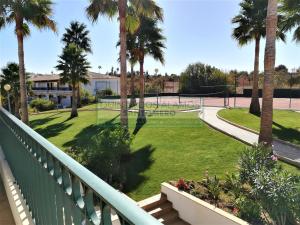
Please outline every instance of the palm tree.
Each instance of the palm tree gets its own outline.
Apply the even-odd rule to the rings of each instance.
[[[91,53],[92,52],[91,47],[91,41],[89,37],[89,32],[87,29],[86,25],[77,21],[72,21],[69,28],[66,28],[66,31],[63,36],[62,41],[65,45],[68,45],[72,43],[76,45],[77,47],[82,49],[83,51],[87,53]],[[81,103],[80,88],[78,88],[77,91],[77,106],[81,108]]]
[[[232,19],[232,23],[238,25],[234,29],[232,34],[233,38],[237,40],[240,46],[243,46],[254,40],[255,42],[255,55],[253,76],[253,80],[252,95],[251,102],[249,110],[250,113],[256,115],[260,115],[259,90],[258,84],[259,78],[259,65],[260,45],[260,40],[266,36],[266,26],[267,6],[268,2],[265,0],[243,0],[240,4],[241,9],[240,14]],[[278,28],[278,37],[285,41],[285,36],[283,32]]]
[[[4,15],[4,19],[5,23],[15,23],[15,32],[17,36],[18,46],[19,69],[20,89],[21,116],[22,121],[27,124],[29,120],[28,115],[27,93],[26,88],[25,66],[24,59],[24,44],[23,46],[24,37],[29,36],[30,34],[29,24],[33,25],[39,29],[46,28],[56,31],[56,27],[55,22],[51,19],[52,13],[52,6],[53,4],[51,0],[28,0],[24,1],[16,0],[2,0],[0,4],[0,11],[1,9],[0,15]],[[3,24],[3,18],[1,23]]]
[[[162,18],[162,12],[161,8],[157,6],[154,0],[114,0],[89,0],[90,4],[87,9],[87,13],[90,19],[94,22],[98,20],[99,15],[103,15],[112,18],[118,13],[119,24],[120,42],[120,64],[121,72],[120,76],[121,84],[121,111],[120,115],[121,119],[121,125],[127,128],[128,126],[127,98],[127,79],[126,56],[126,31],[128,30],[132,32],[137,29],[139,24],[138,15],[155,16],[158,18]],[[133,9],[128,11],[127,8]]]
[[[275,72],[274,66],[275,68],[276,48],[276,35],[278,19],[277,13],[277,9],[278,5],[277,0],[268,0],[268,6],[266,24],[266,45],[265,50],[264,69],[265,71],[264,78],[263,94],[262,111],[260,128],[259,141],[270,146],[272,143],[272,136],[273,102],[273,76]]]
[[[300,19],[299,15],[300,11],[300,0],[284,0],[281,8],[280,9],[284,14],[286,18],[286,20],[282,23],[284,23],[284,27],[286,30],[290,30],[294,28],[295,28],[293,35],[293,37],[294,41],[299,42],[300,42]]]
[[[146,122],[146,119],[144,105],[144,93],[145,87],[144,66],[144,62],[145,56],[149,55],[150,56],[159,61],[163,64],[164,62],[164,55],[163,50],[165,47],[164,42],[165,38],[162,34],[162,30],[158,26],[158,19],[154,19],[146,17],[140,17],[140,26],[138,30],[133,34],[128,33],[128,39],[132,44],[130,46],[134,48],[130,50],[134,55],[133,59],[134,58],[138,60],[140,67],[140,90],[139,103],[138,124],[142,124]]]
[[[9,84],[11,86],[11,90],[10,90],[12,98],[12,102],[14,103],[14,115],[17,117],[19,117],[19,107],[20,103],[19,98],[20,100],[19,93],[20,88],[19,81],[19,68],[18,64],[14,63],[8,63],[6,67],[2,69],[2,75],[0,75],[1,80],[0,82],[2,89],[5,84]],[[4,93],[4,90],[1,90],[2,93]]]
[[[61,56],[59,56],[58,64],[56,67],[57,70],[61,71],[60,75],[62,83],[68,83],[72,88],[72,109],[70,118],[78,117],[77,106],[77,91],[81,82],[85,84],[89,82],[87,78],[88,74],[88,69],[91,67],[86,58],[86,54],[84,54],[84,51],[75,44],[71,43],[64,48]]]

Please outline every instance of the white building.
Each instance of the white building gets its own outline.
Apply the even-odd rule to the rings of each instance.
[[[64,84],[60,82],[60,75],[52,75],[32,74],[29,79],[32,83],[32,90],[34,97],[45,98],[51,100],[64,107],[68,107],[71,106],[72,98],[72,88],[68,84]],[[92,72],[88,72],[88,77],[89,83],[85,85],[81,85],[83,89],[87,90],[89,92],[93,95],[96,95],[97,91],[101,91],[107,89],[111,89],[114,94],[120,94],[120,79],[121,78]]]
[[[106,75],[92,72],[89,72],[89,83],[85,85],[82,84],[82,87],[86,90],[90,92],[91,94],[96,95],[96,92],[99,91],[107,89],[111,89],[112,90],[114,94],[119,95],[120,93],[120,78],[115,76]]]

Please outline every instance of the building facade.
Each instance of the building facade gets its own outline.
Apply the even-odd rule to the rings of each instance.
[[[60,80],[60,76],[55,74],[49,75],[36,74],[32,74],[29,79],[32,84],[32,90],[33,98],[44,98],[50,100],[63,107],[70,107],[72,102],[72,87],[67,84],[63,84]],[[81,87],[92,94],[92,95],[96,95],[97,92],[107,89],[111,89],[115,94],[120,94],[120,78],[112,76],[100,74],[99,73],[89,72],[88,77],[89,82],[86,85],[82,84]]]

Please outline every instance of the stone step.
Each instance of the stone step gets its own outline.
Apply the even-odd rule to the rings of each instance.
[[[167,200],[167,199],[166,195],[162,194],[160,194],[141,202],[141,203],[138,205],[146,211],[148,212],[154,209],[160,205],[166,202]]]
[[[153,209],[150,211],[148,211],[149,214],[156,218],[159,218],[173,210],[172,205],[173,204],[168,201],[164,202],[157,206]]]
[[[178,216],[178,212],[174,210],[173,210],[168,213],[157,219],[160,221],[160,222],[166,225],[169,225],[174,222],[180,220]]]

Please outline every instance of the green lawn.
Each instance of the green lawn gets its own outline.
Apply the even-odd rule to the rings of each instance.
[[[131,161],[128,163],[126,191],[129,196],[136,200],[140,200],[160,192],[160,183],[180,178],[200,180],[207,169],[210,175],[217,175],[223,178],[226,173],[235,171],[240,152],[245,148],[245,145],[229,137],[210,128],[199,120],[196,113],[177,113],[173,116],[152,116],[148,118],[148,122],[138,132],[133,140]],[[64,150],[73,146],[84,145],[88,142],[91,137],[97,133],[104,123],[107,124],[119,122],[119,116],[118,112],[104,111],[81,111],[78,118],[68,120],[69,113],[63,112],[48,114],[43,114],[31,116],[31,125],[34,129],[60,148]],[[136,114],[132,112],[129,116],[130,120],[130,130],[133,131],[135,127]],[[287,166],[289,170],[298,171],[293,167]]]
[[[273,136],[280,139],[290,142],[297,145],[300,145],[300,113],[292,111],[286,110],[274,110],[273,125]],[[248,113],[248,109],[224,109],[219,112],[220,116],[228,120],[241,125],[252,129],[259,132],[260,124],[260,118],[252,114]]]

